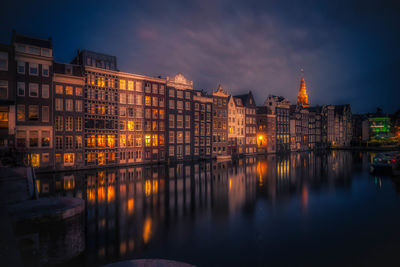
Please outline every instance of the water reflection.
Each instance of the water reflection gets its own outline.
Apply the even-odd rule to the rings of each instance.
[[[361,153],[339,152],[335,151],[331,153],[296,153],[282,156],[272,155],[257,159],[252,157],[240,159],[234,162],[203,162],[179,164],[171,166],[142,166],[88,171],[39,175],[40,195],[75,196],[86,200],[86,251],[76,261],[80,263],[98,265],[117,260],[137,257],[141,251],[146,251],[168,242],[174,230],[180,227],[186,227],[194,221],[202,219],[207,220],[213,219],[222,221],[246,211],[254,212],[254,207],[259,199],[263,199],[269,205],[274,207],[291,199],[298,199],[301,209],[306,212],[309,201],[310,192],[342,189],[347,190],[351,187],[354,162],[368,162],[369,155]]]

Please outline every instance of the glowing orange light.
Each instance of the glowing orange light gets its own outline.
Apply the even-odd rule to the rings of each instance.
[[[148,216],[145,220],[143,231],[143,240],[145,244],[147,244],[151,237],[151,231],[152,223],[152,219],[149,217]]]

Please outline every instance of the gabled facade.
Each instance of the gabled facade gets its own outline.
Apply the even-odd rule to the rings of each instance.
[[[246,111],[241,98],[234,97],[229,95],[228,108],[228,154],[232,156],[244,154],[245,152],[245,146],[246,142],[245,135],[246,126],[245,121],[245,116],[246,118],[245,111]]]
[[[194,91],[193,99],[194,107],[194,119],[193,132],[194,138],[193,159],[208,159],[212,158],[212,126],[213,110],[212,112],[213,104],[213,98],[202,91]]]
[[[235,98],[238,98],[242,100],[243,105],[245,109],[245,154],[253,154],[257,152],[257,143],[256,136],[257,132],[256,111],[256,105],[251,91],[250,90],[248,94],[235,96]]]
[[[194,113],[199,114],[200,110],[194,110],[193,99],[194,95],[193,86],[193,81],[187,80],[182,73],[178,73],[175,77],[167,77],[166,81],[167,87],[167,93],[166,100],[168,119],[167,118],[168,148],[168,160],[172,161],[181,160],[188,160],[192,159],[194,147],[194,141],[201,141],[205,142],[206,140],[200,138],[195,140],[193,138],[193,123]],[[196,128],[196,126],[201,127],[195,124],[195,130],[197,134],[200,131],[205,131],[205,129]],[[205,104],[198,107],[206,108]],[[199,145],[201,143],[195,143]]]
[[[212,93],[213,101],[213,136],[212,143],[213,149],[212,151],[213,157],[222,156],[228,156],[227,146],[228,148],[228,99],[229,95],[224,91],[221,85],[219,85],[218,89]]]

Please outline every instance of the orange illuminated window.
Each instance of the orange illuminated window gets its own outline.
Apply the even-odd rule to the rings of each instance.
[[[74,153],[65,153],[64,156],[64,165],[66,166],[70,166],[74,164]]]
[[[152,146],[157,146],[158,144],[158,135],[156,134],[152,136]]]
[[[126,145],[126,135],[120,135],[120,147],[125,147]]]
[[[98,138],[98,147],[105,147],[105,135],[99,135]]]
[[[149,96],[145,96],[145,104],[146,106],[150,106],[151,104],[151,97]]]
[[[100,152],[99,154],[98,152],[98,165],[104,165],[105,163],[105,154],[104,152]]]
[[[115,147],[115,140],[114,135],[108,135],[107,138],[107,143],[108,147],[112,148]]]

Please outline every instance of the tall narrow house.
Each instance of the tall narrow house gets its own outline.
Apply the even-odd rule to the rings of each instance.
[[[44,169],[53,167],[54,160],[53,143],[53,106],[52,102],[53,94],[52,86],[53,66],[53,56],[52,43],[51,39],[41,39],[19,35],[14,32],[12,38],[12,44],[15,50],[16,72],[16,103],[17,107],[16,134],[17,151],[20,159],[30,166],[37,167]]]

